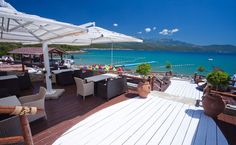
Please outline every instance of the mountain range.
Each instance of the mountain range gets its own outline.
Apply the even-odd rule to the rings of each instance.
[[[236,53],[236,46],[232,45],[197,45],[189,43],[171,39],[144,39],[144,42],[142,43],[127,43],[115,44],[115,47],[118,48],[140,49],[147,50],[160,50],[171,51],[190,52],[205,52],[224,53]]]
[[[187,52],[196,52],[225,53],[236,53],[236,46],[232,45],[198,45],[185,42],[172,39],[144,39],[144,43],[117,43],[113,45],[114,49],[128,49],[149,50],[157,50],[168,51]],[[41,45],[40,44],[36,45],[32,45],[24,46],[22,44],[16,43],[0,43],[0,56],[3,55],[7,54],[7,52],[13,49],[23,47],[41,47]],[[88,46],[79,46],[59,45],[51,45],[48,47],[55,47],[60,48],[66,51],[72,51],[87,48]],[[90,47],[88,48],[109,49],[111,48],[111,44],[97,44],[89,46]]]

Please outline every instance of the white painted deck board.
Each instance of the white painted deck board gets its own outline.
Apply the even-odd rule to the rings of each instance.
[[[141,139],[140,137],[135,144],[138,145],[142,145],[147,144],[152,137],[156,132],[162,125],[163,124],[174,109],[177,103],[173,104],[175,105],[170,105],[165,112],[165,113],[162,114],[158,120],[159,121],[154,122],[154,124],[149,128],[148,129],[142,137],[141,135]]]
[[[169,138],[167,139],[171,140],[170,144],[175,145],[182,145],[183,142],[185,138],[187,132],[189,128],[190,123],[192,119],[194,112],[194,108],[195,108],[194,106],[190,106],[189,109],[186,110],[186,114],[183,120],[180,125],[179,129],[178,130],[173,138]]]
[[[142,117],[146,117],[145,118],[154,110],[154,107],[158,106],[160,102],[161,101],[154,101],[152,104],[148,104],[148,105],[141,108],[140,109],[139,111],[137,108],[137,111],[124,118],[121,118],[121,120],[117,119],[115,121],[111,120],[104,126],[103,125],[103,129],[97,130],[93,132],[93,140],[86,140],[86,144],[90,144],[92,145],[100,143],[102,140],[109,137],[109,138],[113,138],[111,136],[112,134],[118,132],[119,134],[119,131],[124,129],[128,128],[137,122],[141,122]],[[113,136],[115,140],[115,138],[118,136]],[[83,143],[83,140],[81,140],[81,143]]]
[[[181,111],[184,111],[180,109],[184,108],[183,107],[183,104],[179,103],[174,109],[172,113],[168,116],[167,120],[163,123],[159,129],[160,130],[157,130],[153,136],[149,141],[148,144],[150,145],[155,144],[159,144],[159,143],[166,134],[167,130],[168,132],[169,126],[170,128],[173,122],[174,122],[177,117],[178,116],[179,116]],[[173,130],[172,130],[173,132],[175,131]]]
[[[193,106],[160,98],[150,94],[147,99],[140,99],[136,98],[125,101],[104,109],[92,115],[79,123],[70,129],[53,143],[53,145],[82,145],[86,144],[93,145],[119,145],[124,144],[129,145],[138,144],[142,145],[147,144],[154,144],[167,145],[171,144],[176,145],[186,145],[195,144],[208,145],[213,144],[224,145],[228,143],[222,133],[212,119],[204,115],[202,108],[198,108]]]
[[[159,121],[161,115],[162,116],[165,112],[166,114],[165,110],[166,112],[167,108],[169,108],[170,105],[169,104],[165,102],[165,103],[161,108],[159,112],[155,114],[156,115],[148,120],[148,121],[132,134],[129,137],[123,144],[126,145],[131,145],[136,143],[138,139],[142,137],[154,124],[154,123]]]
[[[177,96],[182,97],[191,98],[197,100],[201,100],[202,94],[204,94],[200,91],[196,89],[197,85],[198,84],[194,84],[189,81],[177,80],[171,80],[171,85],[166,89],[165,93],[169,93],[168,94]]]
[[[207,136],[207,131],[208,127],[210,128],[211,126],[208,126],[207,122],[209,118],[208,118],[204,115],[201,113],[201,117],[198,125],[198,128],[195,135],[194,143],[191,144],[196,145],[201,145],[205,144],[206,140],[205,136]],[[215,138],[214,138],[215,140],[217,139]]]
[[[125,142],[127,140],[133,135],[143,126],[150,120],[155,117],[158,113],[156,112],[163,112],[165,111],[160,108],[164,107],[165,101],[160,101],[160,103],[158,105],[156,109],[153,109],[148,113],[144,116],[139,116],[139,118],[138,118],[132,122],[130,122],[126,124],[120,128],[115,132],[108,137],[103,140],[100,144],[121,144]],[[141,117],[143,118],[140,118]]]
[[[213,127],[208,127],[207,130],[207,136],[208,136],[206,140],[206,145],[210,145],[217,144],[217,138],[216,140],[217,136],[217,129],[216,131],[217,128],[215,124],[215,122],[213,122],[207,121],[208,125],[206,126],[210,125]]]
[[[164,135],[160,143],[161,144],[167,144],[167,145],[171,144],[172,140],[176,135],[176,134],[178,131],[179,130],[184,118],[185,118],[186,112],[185,114],[185,109],[186,111],[189,107],[188,105],[184,105],[182,108],[182,109],[179,114],[174,121],[170,126],[168,129],[167,133],[166,131],[165,137]]]
[[[76,130],[73,134],[73,139],[69,140],[68,143],[69,144],[73,144],[73,141],[76,140],[80,140],[80,142],[84,142],[82,141],[88,139],[87,136],[91,136],[92,139],[94,135],[100,135],[95,133],[98,133],[99,131],[103,132],[101,131],[105,132],[110,129],[110,125],[112,122],[113,127],[115,127],[121,123],[122,123],[122,120],[125,119],[129,118],[130,116],[134,116],[138,113],[144,108],[147,107],[153,103],[155,98],[151,98],[149,99],[144,99],[146,100],[140,99],[136,101],[139,102],[140,100],[144,103],[137,103],[137,105],[135,105],[117,113],[116,114],[106,118],[104,120],[96,122],[96,123],[89,127],[83,127],[79,129]],[[81,132],[82,129],[83,134],[82,134],[78,136],[77,134]]]
[[[199,117],[200,118],[202,113],[199,111],[195,111],[194,109],[194,113],[191,119],[191,121],[189,125],[188,123],[188,128],[185,134],[185,138],[184,136],[182,143],[184,145],[191,145],[192,143],[193,141],[194,143],[195,137],[195,133],[196,133],[199,121]],[[174,145],[174,143],[172,144]]]

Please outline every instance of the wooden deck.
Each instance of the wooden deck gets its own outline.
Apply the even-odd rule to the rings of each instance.
[[[88,144],[95,145],[99,144],[103,145],[110,144],[125,144],[129,145],[134,144],[157,144],[166,145],[171,144],[175,145],[179,144],[208,145],[228,145],[227,141],[222,133],[219,129],[214,121],[203,113],[202,109],[192,106],[159,98],[160,97],[151,95],[146,99],[134,98],[120,103],[105,109],[96,113],[84,120],[74,126],[62,135],[53,145],[82,144]]]
[[[86,97],[84,102],[81,96],[76,96],[76,85],[71,85],[69,86],[62,86],[64,87],[56,86],[52,88],[63,88],[66,90],[63,94],[59,99],[53,100],[46,100],[45,105],[47,116],[47,120],[43,119],[40,119],[30,123],[31,128],[35,145],[47,145],[51,144],[62,134],[71,127],[85,118],[94,113],[102,109],[117,103],[128,99],[137,96],[136,92],[129,91],[129,93],[121,95],[111,100],[107,101],[106,99],[97,97],[90,96]],[[38,92],[40,86],[45,85],[41,82],[39,83],[34,83],[34,86],[32,90],[28,90],[22,93],[22,95],[26,95]]]
[[[191,98],[195,100],[201,100],[202,95],[203,95],[202,91],[199,91],[197,88],[196,90],[197,84],[192,83],[189,81],[180,80],[176,80],[172,79],[171,81],[171,85],[166,89],[165,93],[166,93],[177,96],[182,97]]]
[[[81,97],[76,96],[76,89],[75,85],[63,87],[66,91],[59,99],[55,100],[47,100],[45,105],[47,114],[48,116],[48,120],[41,119],[31,123],[31,127],[33,135],[33,138],[35,145],[47,145],[51,144],[57,140],[57,139],[61,140],[62,135],[72,127],[78,124],[80,124],[101,113],[98,112],[100,109],[102,113],[107,110],[110,110],[109,105],[112,109],[117,107],[111,105],[119,103],[124,104],[131,103],[134,105],[136,101],[140,105],[143,103],[146,107],[136,107],[136,111],[128,106],[128,112],[123,113],[129,116],[133,114],[134,120],[130,118],[124,118],[125,121],[131,125],[129,129],[133,128],[134,132],[135,126],[141,123],[142,124],[147,121],[150,122],[152,117],[156,117],[157,122],[153,123],[159,126],[156,131],[153,135],[154,139],[156,138],[156,132],[159,137],[160,131],[164,129],[164,134],[160,134],[163,136],[157,139],[161,143],[163,143],[164,139],[167,134],[172,134],[172,130],[175,130],[174,135],[181,134],[180,126],[186,127],[184,120],[188,122],[195,120],[200,126],[203,119],[209,120],[208,124],[216,127],[214,122],[209,118],[202,114],[202,111],[198,111],[198,108],[196,108],[191,105],[187,105],[182,103],[174,102],[170,100],[161,98],[153,97],[148,98],[150,99],[129,99],[136,97],[137,93],[133,91],[129,91],[128,93],[121,95],[113,99],[106,101],[105,99],[91,96],[87,97],[84,102]],[[216,120],[217,123],[227,138],[229,144],[236,144],[235,133],[236,125],[224,122],[228,119],[220,119],[224,121]],[[43,83],[36,83],[33,90],[24,92],[22,95],[27,94],[31,94],[37,92],[39,87]],[[182,117],[182,120],[176,119],[175,120],[173,116],[176,111],[177,115],[177,119]],[[195,130],[191,134],[197,134],[193,138],[198,138],[197,132],[200,132]],[[165,114],[160,112],[164,106],[165,108]],[[100,121],[96,119],[95,125],[100,123]],[[137,116],[141,117],[140,113],[144,116],[138,120]],[[184,113],[184,108],[189,113]],[[176,128],[175,124],[179,124],[179,127]],[[62,87],[54,86],[54,88],[62,88]],[[122,138],[127,136],[120,134]],[[171,120],[169,112],[173,118]],[[157,123],[162,120],[162,124]],[[154,115],[149,116],[150,112]],[[190,135],[189,131],[185,134]],[[169,127],[165,127],[161,125],[166,125]],[[121,128],[123,132],[125,128]],[[218,133],[220,133],[218,129],[216,129]],[[142,134],[142,130],[141,132],[137,130],[138,132]],[[141,113],[142,109],[145,112]],[[196,115],[196,118],[192,117]],[[132,121],[130,124],[128,121]],[[114,136],[112,132],[111,136]],[[134,116],[135,113],[137,117]],[[224,143],[226,141],[223,139]],[[158,113],[159,117],[157,118]],[[169,120],[169,122],[165,122]],[[134,110],[131,112],[129,111]]]

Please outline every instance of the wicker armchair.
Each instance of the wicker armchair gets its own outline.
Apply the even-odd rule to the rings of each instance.
[[[44,87],[40,87],[39,93],[37,94],[25,96],[19,98],[20,103],[21,101],[22,106],[26,106],[35,107],[42,109],[44,110],[36,115],[28,116],[28,120],[31,122],[40,118],[45,117],[43,118],[47,119],[47,116],[45,110],[45,101],[46,89]]]
[[[94,95],[94,82],[84,83],[86,82],[82,79],[75,77],[74,78],[76,84],[77,90],[77,95],[79,95],[83,96],[84,101],[85,100],[85,96]]]

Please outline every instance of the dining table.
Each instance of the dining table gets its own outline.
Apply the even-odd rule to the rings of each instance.
[[[107,74],[102,74],[90,77],[85,78],[83,79],[87,82],[94,82],[94,92],[95,96],[96,96],[99,90],[97,88],[98,83],[105,80],[112,78],[116,78],[120,76],[119,75],[110,73],[105,73]]]
[[[85,78],[86,81],[89,82],[97,82],[111,78],[116,78],[120,75],[109,73],[105,73],[107,74],[103,74],[90,77]]]

